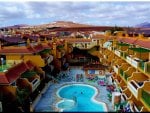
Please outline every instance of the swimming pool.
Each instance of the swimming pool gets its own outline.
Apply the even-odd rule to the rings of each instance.
[[[56,104],[56,108],[60,109],[60,111],[64,111],[65,113],[65,111],[72,112],[70,111],[77,112],[81,112],[79,111],[88,112],[93,112],[91,111],[98,112],[103,112],[105,111],[106,113],[107,109],[106,104],[102,102],[95,100],[95,96],[97,95],[98,91],[95,87],[90,85],[84,84],[68,84],[70,85],[66,85],[60,88],[56,93],[59,98],[61,98],[61,101],[57,102]]]

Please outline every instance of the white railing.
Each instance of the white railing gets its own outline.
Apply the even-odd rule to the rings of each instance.
[[[127,97],[125,93],[122,93],[121,96],[121,100],[126,101],[128,97]]]
[[[127,55],[126,60],[130,65],[132,60],[131,58],[132,57],[128,56]]]
[[[136,68],[138,68],[140,63],[140,62],[133,59],[131,61],[131,65]]]
[[[40,79],[36,79],[38,78],[34,79],[31,83],[32,83],[32,92],[34,92],[36,88],[40,85]]]
[[[117,66],[112,66],[114,67],[114,72],[117,74],[119,74],[119,68],[115,67]]]
[[[136,89],[131,83],[131,82],[138,87],[137,83],[133,80],[131,80],[131,81],[127,83],[127,86],[135,97],[138,98],[138,88]]]
[[[120,57],[121,56],[121,52],[117,50],[115,50],[115,54]]]
[[[112,46],[108,46],[108,50],[112,51]]]
[[[104,58],[107,59],[107,55],[104,55]]]

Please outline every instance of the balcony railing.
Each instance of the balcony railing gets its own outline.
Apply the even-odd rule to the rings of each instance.
[[[126,59],[126,60],[130,65],[132,60],[131,56],[127,56]]]
[[[124,53],[123,57],[126,59],[128,54],[125,52]]]
[[[141,61],[139,65],[140,68],[144,71],[145,66],[145,62],[143,62]]]
[[[127,78],[130,76],[128,74],[124,73],[124,77],[127,82]]]
[[[116,72],[116,74],[119,74],[119,67],[120,66],[116,65],[112,67],[114,67],[114,72]]]
[[[115,54],[120,57],[121,56],[121,52],[119,50],[115,50]]]
[[[120,75],[123,76],[124,74],[124,73],[123,69],[120,69]]]
[[[138,68],[140,63],[140,60],[136,58],[134,58],[133,60],[132,58],[131,64],[133,67]]]
[[[138,90],[140,87],[134,80],[130,80],[132,81],[128,82],[128,87],[135,97],[138,98]]]
[[[125,101],[127,100],[127,97],[125,93],[122,93],[121,96],[122,100]]]
[[[35,89],[40,85],[40,79],[36,79],[38,78],[34,79],[31,83],[32,83],[32,92],[36,90]]]

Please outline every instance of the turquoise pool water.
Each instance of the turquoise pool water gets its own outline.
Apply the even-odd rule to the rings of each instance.
[[[57,103],[56,106],[61,111],[68,112],[66,111],[71,112],[71,111],[74,112],[102,112],[107,111],[106,104],[102,102],[97,101],[93,98],[97,95],[98,92],[96,88],[92,86],[83,84],[69,84],[71,85],[66,85],[61,88],[56,92],[59,98],[63,99]]]

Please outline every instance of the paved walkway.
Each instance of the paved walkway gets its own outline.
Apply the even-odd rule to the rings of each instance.
[[[69,83],[76,82],[76,76],[77,74],[81,74],[85,75],[84,70],[82,70],[82,67],[71,67],[70,70],[66,71],[62,71],[64,72],[60,73],[59,78],[58,78],[60,82],[58,83],[53,84],[49,86],[45,93],[42,94],[40,101],[35,107],[34,111],[37,112],[56,111],[57,111],[54,106],[55,106],[55,105],[59,100],[59,99],[56,94],[56,91],[64,84]],[[97,100],[99,100],[106,103],[108,107],[108,111],[113,111],[112,105],[110,101],[109,101],[107,96],[108,92],[106,89],[106,86],[101,86],[96,83],[98,82],[91,82],[91,81],[89,82],[85,77],[84,75],[83,81],[80,81],[80,83],[84,83],[93,85],[99,89],[99,93],[97,97]]]

